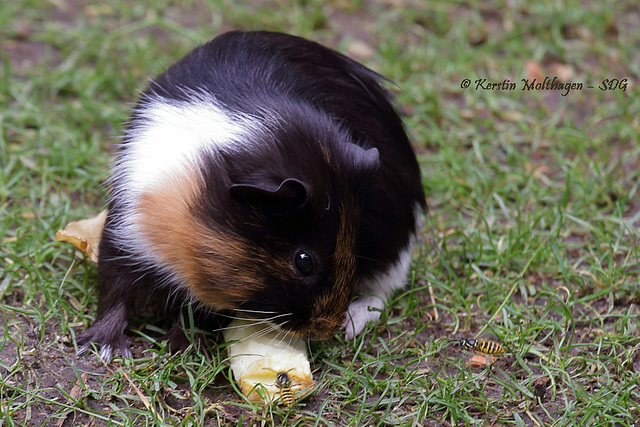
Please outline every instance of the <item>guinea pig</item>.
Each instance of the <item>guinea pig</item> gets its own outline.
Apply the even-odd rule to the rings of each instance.
[[[132,357],[124,332],[131,316],[144,312],[166,316],[190,305],[196,318],[205,321],[216,313],[254,317],[305,338],[324,339],[344,328],[349,339],[362,332],[368,321],[377,320],[391,291],[406,285],[412,246],[426,204],[419,165],[383,77],[338,52],[299,37],[271,32],[229,32],[201,45],[149,83],[133,109],[117,151],[109,180],[108,213],[99,248],[97,317],[92,326],[78,336],[79,354],[85,354],[91,343],[101,344],[100,356],[108,361],[116,350],[126,357]]]

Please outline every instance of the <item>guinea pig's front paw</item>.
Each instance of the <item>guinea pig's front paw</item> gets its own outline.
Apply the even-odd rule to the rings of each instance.
[[[350,304],[346,316],[345,320],[342,325],[345,330],[345,335],[347,339],[352,339],[363,331],[367,322],[372,321],[377,321],[385,304],[384,300],[378,296],[361,296]]]
[[[123,342],[119,342],[115,344],[102,344],[99,353],[100,357],[105,363],[109,363],[114,353],[114,350],[118,350],[123,358],[131,358],[133,357],[127,341],[123,336]],[[91,342],[90,342],[83,345],[78,349],[77,354],[79,356],[83,356],[89,351]]]
[[[91,343],[96,343],[101,346],[99,354],[101,358],[105,363],[109,363],[115,351],[119,351],[123,358],[132,358],[132,354],[130,348],[128,339],[123,334],[124,327],[113,328],[113,323],[104,318],[97,321],[89,328],[77,337],[78,348],[77,355],[82,356],[86,354],[91,348]]]

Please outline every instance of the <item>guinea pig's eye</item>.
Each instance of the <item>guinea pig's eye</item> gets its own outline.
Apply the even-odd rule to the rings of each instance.
[[[301,274],[305,276],[309,276],[313,272],[314,268],[314,263],[312,257],[307,253],[303,251],[298,251],[294,257],[294,264],[296,268]]]

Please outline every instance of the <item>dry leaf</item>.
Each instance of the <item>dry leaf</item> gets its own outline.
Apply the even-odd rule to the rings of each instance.
[[[537,79],[535,80],[542,81],[544,78],[544,73],[542,67],[536,61],[530,60],[525,63],[525,74],[527,79],[530,80]]]
[[[475,354],[467,361],[467,365],[476,368],[481,368],[492,365],[497,359],[496,357],[487,355],[481,355]]]
[[[98,248],[101,235],[106,219],[107,211],[104,210],[95,217],[71,222],[63,229],[58,231],[55,236],[57,241],[72,243],[76,248],[81,250],[95,262],[98,262]]]
[[[548,66],[549,73],[552,75],[557,77],[559,81],[565,83],[570,81],[574,74],[571,66],[565,64],[555,63]]]
[[[364,42],[359,40],[353,40],[347,47],[347,54],[351,57],[356,58],[360,60],[367,60],[372,58],[374,54],[374,51],[371,46]]]

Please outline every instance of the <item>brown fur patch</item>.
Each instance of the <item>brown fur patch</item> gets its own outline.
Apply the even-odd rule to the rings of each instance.
[[[321,152],[326,163],[330,168],[334,168],[333,167],[330,154],[327,148],[321,141],[317,141],[320,151]]]
[[[186,285],[194,297],[200,302],[217,309],[225,309],[234,308],[234,301],[242,300],[251,286],[259,286],[249,269],[241,267],[243,260],[247,259],[246,244],[237,236],[233,236],[209,228],[198,219],[193,210],[193,203],[203,185],[201,178],[196,175],[185,174],[167,179],[154,191],[145,193],[141,198],[139,207],[141,215],[140,229],[156,254]]]
[[[313,308],[310,328],[312,333],[318,338],[322,338],[331,335],[342,323],[352,297],[354,287],[353,283],[356,275],[356,226],[351,217],[347,215],[348,209],[342,202],[339,208],[340,222],[334,255],[334,271],[330,278],[332,285],[324,295],[320,295]]]

